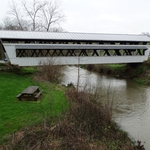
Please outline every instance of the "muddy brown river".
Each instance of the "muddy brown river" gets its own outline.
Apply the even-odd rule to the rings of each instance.
[[[109,77],[105,76],[82,69],[81,68],[78,72],[78,68],[73,66],[67,67],[66,67],[64,79],[63,78],[62,84],[66,85],[70,83],[77,84],[78,77],[79,75],[80,87],[80,88],[85,87],[83,86],[87,85],[94,88],[98,86],[108,92],[109,90],[109,96],[113,101],[113,117],[114,119],[123,130],[127,132],[130,138],[134,141],[140,140],[147,150],[150,150],[150,87],[141,85],[135,83],[131,80],[121,79],[116,79]]]

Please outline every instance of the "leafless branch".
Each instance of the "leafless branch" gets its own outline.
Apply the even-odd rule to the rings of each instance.
[[[26,1],[22,1],[23,8],[24,8],[27,15],[28,15],[32,22],[32,29],[34,32],[37,28],[38,24],[37,17],[38,19],[38,14],[46,4],[45,2],[43,3],[38,2],[40,1],[34,0],[33,0],[33,4],[31,5],[32,4],[29,5]],[[31,6],[33,7],[30,7]]]
[[[22,21],[20,20],[22,20],[20,15],[21,13],[20,14],[18,7],[17,9],[17,5],[13,0],[11,4],[10,2],[10,6],[11,10],[9,13],[13,15],[15,17],[18,24],[21,30],[24,30],[22,23]]]
[[[13,22],[17,23],[18,29],[23,30],[33,30],[31,31],[39,30],[50,31],[52,27],[53,28],[55,27],[54,25],[58,24],[63,21],[65,17],[60,8],[60,2],[55,2],[52,0],[42,2],[38,0],[32,0],[32,2],[31,3],[26,1],[27,0],[22,0],[20,4],[18,4],[12,0],[12,1],[10,4],[10,10],[9,14],[13,16],[13,19],[11,19],[11,21],[13,20],[12,25],[13,25]],[[14,25],[16,26],[16,24]]]
[[[49,2],[50,3],[46,3],[48,4],[44,6],[42,10],[42,16],[40,16],[44,19],[43,28],[47,30],[45,31],[49,31],[52,24],[58,24],[63,21],[64,21],[65,16],[64,15],[61,11],[60,8],[60,3],[56,2],[55,3]]]

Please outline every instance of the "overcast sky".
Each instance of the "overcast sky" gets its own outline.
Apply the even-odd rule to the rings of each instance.
[[[65,31],[74,32],[98,33],[115,33],[136,34],[140,34],[143,32],[150,32],[150,0],[61,0],[62,4],[61,8],[63,11],[66,17],[66,21],[62,25]],[[1,4],[1,10],[0,17],[1,23],[9,9],[7,0],[4,0]],[[14,1],[18,2],[21,0],[15,0]]]

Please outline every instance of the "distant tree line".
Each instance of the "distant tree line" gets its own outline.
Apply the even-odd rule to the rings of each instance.
[[[142,32],[142,34],[147,36],[150,37],[150,33],[148,32]]]
[[[19,2],[21,3],[17,3],[13,1],[11,1],[10,6],[10,10],[8,13],[8,17],[5,18],[2,25],[0,25],[0,29],[3,30],[15,30],[34,31],[50,31],[59,32],[63,30],[61,27],[58,27],[56,26],[65,21],[65,16],[62,11],[60,5],[61,7],[60,1],[54,1],[52,0],[46,1],[30,0],[30,2],[23,0]]]

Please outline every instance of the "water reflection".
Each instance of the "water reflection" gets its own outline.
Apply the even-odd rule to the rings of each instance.
[[[97,86],[101,87],[105,91],[109,90],[109,92],[113,94],[114,105],[113,116],[115,120],[124,130],[128,132],[131,137],[135,140],[140,140],[144,142],[145,142],[145,147],[146,149],[150,149],[150,116],[149,118],[150,112],[150,87],[144,86],[143,86],[136,84],[130,80],[121,80],[99,75],[99,74],[89,72],[89,71],[82,69],[81,68],[78,75],[78,68],[76,67],[67,67],[65,73],[66,74],[62,83],[63,84],[73,83],[75,86],[77,83],[78,76],[79,76],[80,80],[80,87],[84,87],[86,83],[89,87],[93,87],[93,88]]]

